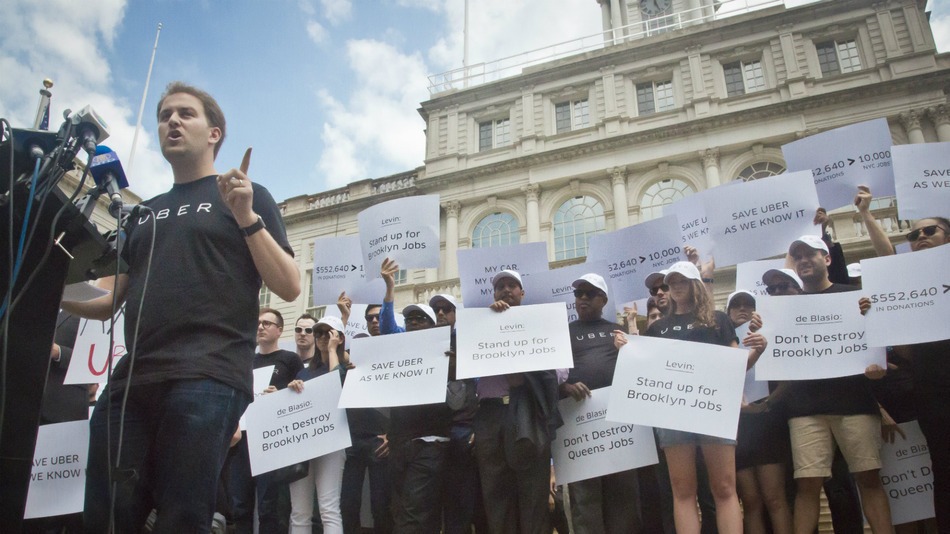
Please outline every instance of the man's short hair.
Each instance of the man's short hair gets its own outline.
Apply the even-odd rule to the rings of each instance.
[[[269,307],[262,307],[259,312],[259,317],[265,313],[270,313],[274,314],[277,320],[276,322],[278,327],[281,329],[284,327],[284,320],[281,313],[274,309]]]
[[[308,319],[313,320],[316,324],[317,320],[317,319],[310,314],[308,313],[304,313],[298,317],[295,322],[295,324],[301,320],[304,319]]]
[[[214,148],[215,159],[226,136],[226,121],[222,110],[214,98],[208,93],[196,87],[184,83],[180,81],[174,81],[169,83],[159,101],[156,113],[158,118],[161,111],[164,100],[172,94],[183,93],[189,94],[197,98],[202,104],[204,108],[204,114],[209,125],[220,129],[221,135]]]

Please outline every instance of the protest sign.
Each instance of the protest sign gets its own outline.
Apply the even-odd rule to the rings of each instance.
[[[304,391],[300,393],[287,389],[261,396],[251,404],[246,413],[248,448],[252,475],[256,475],[321,456],[351,446],[351,441],[345,410],[337,408],[341,390],[340,376],[336,371],[305,381]]]
[[[78,328],[78,332],[65,378],[63,384],[76,384],[105,383],[108,378],[110,358],[113,366],[127,353],[124,337],[124,309],[118,312],[115,317],[113,343],[110,351],[110,331],[113,322],[81,319]]]
[[[666,216],[660,218],[604,234],[592,235],[589,239],[588,260],[606,263],[612,299],[617,303],[627,302],[650,296],[643,282],[650,273],[664,269],[677,262],[685,259],[681,244],[679,227],[675,216]]]
[[[252,402],[262,395],[264,390],[269,387],[275,365],[268,365],[253,370],[252,391],[253,395]],[[246,430],[246,413],[248,408],[239,420],[239,429]]]
[[[924,143],[893,146],[892,150],[897,206],[900,219],[916,219],[937,216],[950,217],[950,142],[943,143]],[[870,190],[876,198],[882,195],[875,190]]]
[[[401,198],[381,203],[361,211],[358,215],[359,235],[364,269],[368,280],[380,278],[379,271],[384,259],[389,258],[399,264],[400,268],[426,268],[439,266],[440,248],[439,195],[425,195]]]
[[[860,295],[869,297],[872,307],[866,314],[868,342],[871,346],[902,345],[944,340],[950,338],[950,279],[947,268],[950,260],[950,246],[945,245],[912,253],[861,260],[863,290]]]
[[[839,293],[757,298],[757,312],[762,316],[763,328],[759,331],[767,338],[768,346],[754,367],[756,380],[794,380],[830,378],[862,374],[868,365],[875,364],[886,367],[884,347],[875,347],[868,342],[864,317],[860,314],[858,303],[861,292]]]
[[[351,341],[361,334],[369,335],[367,322],[365,318],[368,305],[352,303],[350,310],[350,315],[344,326],[345,349],[349,350]],[[331,316],[343,319],[341,313],[336,306],[326,308],[324,316]],[[401,314],[395,314],[396,321],[399,326],[404,327],[404,320]]]
[[[328,237],[316,239],[314,243],[314,252],[311,282],[311,288],[313,293],[312,302],[314,306],[335,304],[341,292],[345,291],[353,300],[353,294],[364,287],[367,282],[364,269],[359,236],[347,236],[345,237]],[[382,292],[375,297],[380,300]],[[385,291],[384,284],[381,291]]]
[[[568,330],[566,308],[561,304],[553,303],[528,306],[517,306],[501,312],[483,308],[467,308],[457,310],[457,378],[459,379],[573,367],[573,358]]]
[[[76,282],[78,283],[67,284],[64,289],[62,300],[66,301],[85,302],[107,294],[110,292],[100,288],[88,282]]]
[[[664,216],[676,216],[681,234],[682,244],[691,246],[698,251],[704,262],[711,253],[714,245],[709,233],[708,220],[703,199],[703,191],[685,197],[661,208]]]
[[[906,439],[896,436],[893,444],[884,442],[880,451],[882,466],[879,475],[889,499],[892,523],[894,525],[935,517],[932,464],[927,443],[916,420],[899,425],[906,435]]]
[[[756,381],[753,368],[746,371],[743,389],[743,400],[747,403],[751,403],[761,399],[769,395],[768,381]],[[741,347],[747,348],[743,342],[750,332],[751,322],[747,322],[735,328],[736,335],[739,341]]]
[[[39,426],[24,516],[24,519],[28,519],[61,515],[82,512],[84,507],[86,469],[89,443],[89,420],[81,420]]]
[[[886,118],[880,118],[827,131],[781,146],[788,172],[800,171],[811,172],[821,205],[829,210],[852,204],[858,185],[867,185],[876,197],[895,195],[894,178],[891,159],[892,139]]]
[[[629,341],[621,350],[617,360],[607,413],[607,420],[685,431],[733,439],[736,435],[748,351],[724,346],[642,336],[630,336]]]
[[[714,243],[713,254],[717,268],[785,253],[789,244],[801,235],[810,234],[818,235],[821,228],[812,224],[818,204],[815,189],[807,172],[783,174],[726,187],[713,188],[704,192],[703,198],[711,236]]]
[[[737,290],[745,290],[751,293],[756,297],[767,296],[766,286],[762,280],[764,273],[772,269],[780,269],[785,267],[785,261],[783,257],[778,259],[774,259],[746,262],[740,263],[736,265],[736,282],[735,286]]]
[[[522,273],[525,286],[529,287],[531,291],[526,291],[522,304],[529,305],[561,302],[565,304],[568,314],[568,323],[578,318],[575,308],[573,281],[588,273],[595,273],[607,279],[605,266],[600,262],[594,264],[588,263],[578,264],[553,270],[547,270],[537,273]],[[613,296],[611,291],[610,299]]]
[[[565,425],[558,428],[551,449],[557,481],[561,485],[658,463],[656,446],[652,427],[636,425],[609,423],[605,419],[610,392],[610,387],[591,390],[591,396],[579,402],[571,398],[561,400],[558,407]]]
[[[462,299],[467,308],[487,307],[494,302],[493,289],[491,282],[492,277],[502,270],[512,270],[520,273],[537,273],[548,270],[547,253],[547,245],[541,241],[516,245],[465,249],[458,250],[457,255]]]
[[[351,343],[351,360],[355,367],[347,371],[347,378],[339,403],[340,408],[368,408],[418,405],[445,402],[449,360],[445,353],[450,349],[450,327],[439,327],[404,333],[356,339]]]

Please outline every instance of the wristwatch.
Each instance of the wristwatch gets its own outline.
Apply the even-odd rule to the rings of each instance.
[[[242,232],[243,232],[245,237],[249,237],[262,229],[267,228],[262,218],[258,215],[257,221],[249,226],[241,228]]]

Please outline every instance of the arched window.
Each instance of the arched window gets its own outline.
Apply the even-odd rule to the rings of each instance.
[[[484,217],[476,226],[472,235],[472,247],[477,248],[495,246],[513,245],[519,243],[519,227],[516,219],[512,214],[501,212],[497,212]]]
[[[764,161],[752,164],[741,171],[736,178],[736,180],[749,181],[776,175],[783,173],[786,169],[782,164]]]
[[[554,228],[555,260],[562,260],[586,256],[589,236],[605,230],[605,219],[603,206],[596,199],[586,196],[577,196],[563,203],[554,215]]]
[[[653,219],[662,215],[662,206],[667,205],[694,193],[693,188],[686,182],[682,180],[674,178],[669,178],[655,183],[649,186],[644,193],[640,202],[640,218],[641,222]]]

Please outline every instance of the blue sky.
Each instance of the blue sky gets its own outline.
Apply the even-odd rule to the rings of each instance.
[[[321,191],[366,178],[377,178],[423,165],[425,126],[416,109],[428,96],[426,75],[462,67],[463,0],[103,0],[88,2],[69,0],[5,0],[0,3],[0,114],[17,127],[31,126],[43,77],[53,78],[53,119],[57,125],[63,110],[91,104],[109,121],[112,137],[105,143],[115,149],[126,165],[132,190],[147,198],[168,189],[172,174],[157,149],[155,107],[164,86],[176,78],[206,89],[218,99],[228,119],[228,136],[216,163],[219,172],[238,165],[246,146],[255,147],[249,175],[269,188],[277,200]],[[470,62],[488,61],[574,38],[596,34],[601,28],[600,10],[596,0],[470,0]],[[158,22],[163,26],[133,166],[128,168],[129,151]],[[950,0],[929,2],[939,50],[950,50]]]

